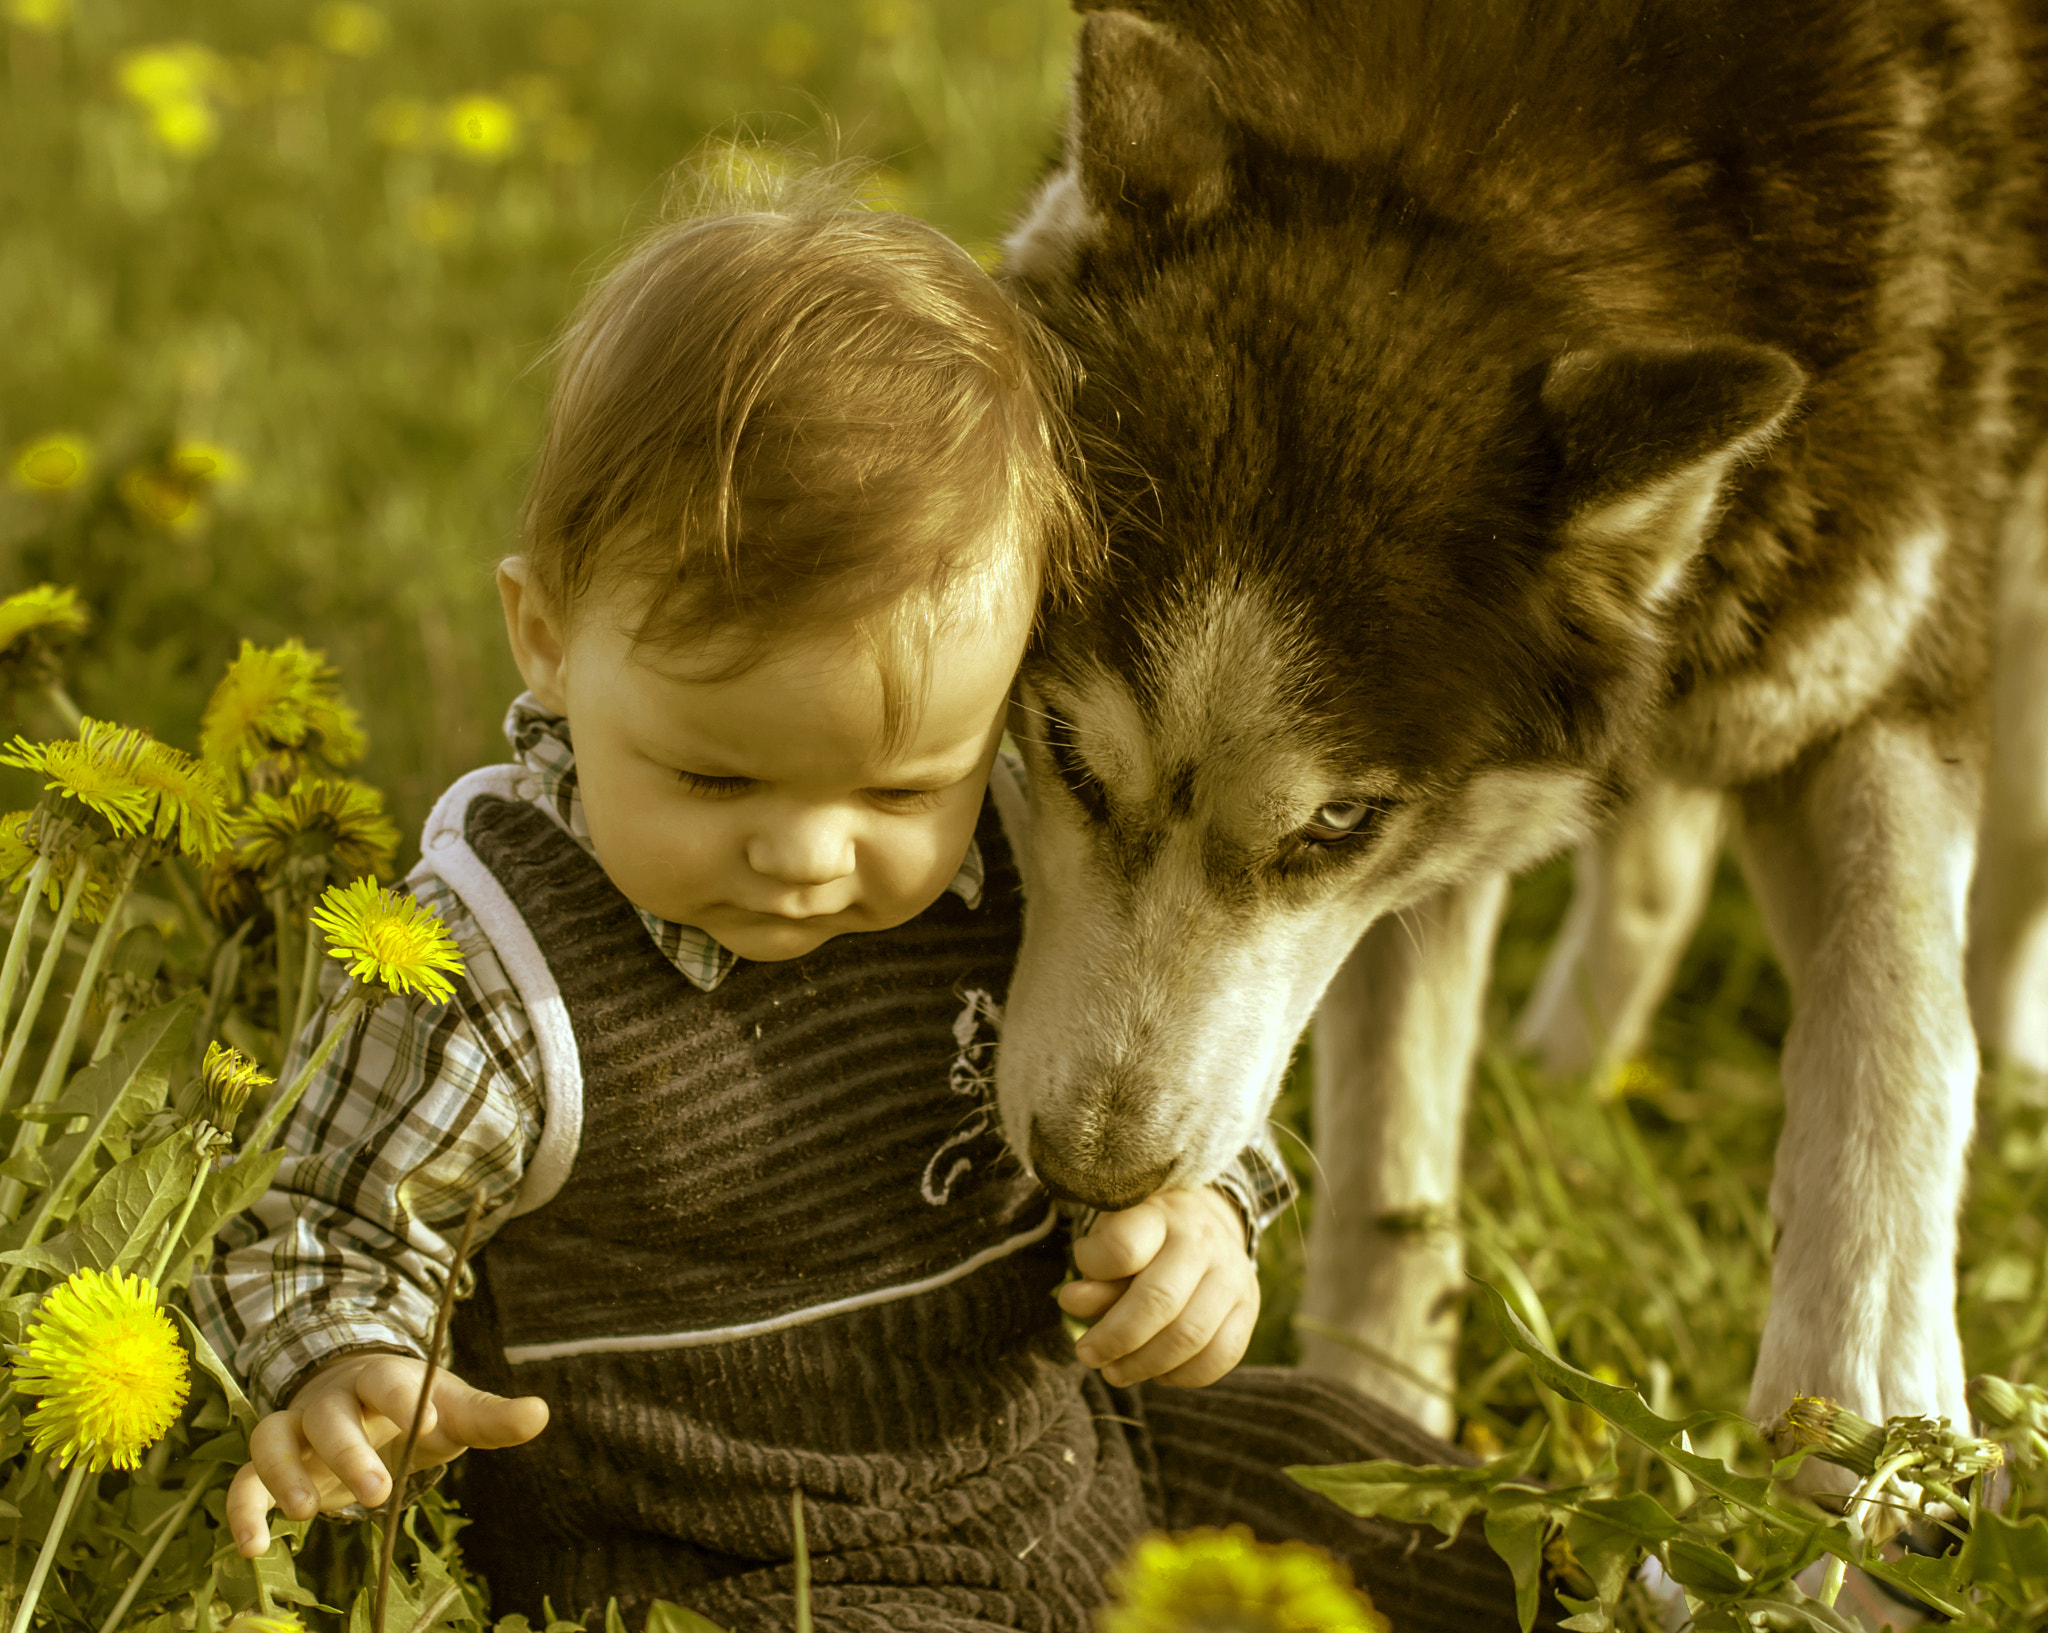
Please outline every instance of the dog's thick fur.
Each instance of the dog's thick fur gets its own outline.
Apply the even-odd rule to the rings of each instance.
[[[1300,1030],[1316,1015],[1318,1199],[1304,1312],[1396,1361],[1310,1333],[1304,1355],[1443,1426],[1452,1351],[1462,1282],[1451,1232],[1462,1099],[1507,872],[1581,842],[1580,901],[1524,1030],[1556,1059],[1586,1063],[1639,1037],[1728,831],[1737,842],[1796,994],[1772,1210],[1781,1231],[1751,1410],[1767,1420],[1797,1391],[1829,1395],[1868,1415],[1965,1411],[1953,1310],[1956,1213],[1979,1061],[1965,991],[1966,910],[1986,769],[1993,626],[2011,699],[1974,986],[2002,1041],[2048,1050],[2041,904],[2048,895],[2048,581],[2044,581],[2048,6],[2043,0],[1372,0],[1136,0],[1085,20],[1065,164],[1047,182],[1009,248],[1012,284],[1082,358],[1079,416],[1116,565],[1052,621],[1026,667],[1034,812],[1027,923],[998,1077],[1006,1133],[1051,1188],[1103,1208],[1213,1175],[1260,1123]]]

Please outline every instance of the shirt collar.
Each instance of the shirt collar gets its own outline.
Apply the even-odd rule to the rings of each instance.
[[[568,720],[546,709],[529,691],[512,701],[503,728],[516,760],[535,780],[538,789],[532,800],[594,859],[595,855],[581,801]],[[702,929],[669,921],[635,907],[636,912],[656,945],[682,975],[701,990],[715,989],[741,960]],[[958,871],[946,889],[971,907],[980,906],[985,867],[977,841],[971,840]]]

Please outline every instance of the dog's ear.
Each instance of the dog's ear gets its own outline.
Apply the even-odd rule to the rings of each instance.
[[[1725,480],[1733,467],[1763,451],[1778,435],[1802,396],[1806,377],[1795,361],[1774,348],[1733,340],[1717,340],[1688,345],[1569,351],[1551,361],[1540,388],[1542,407],[1558,453],[1564,559],[1574,578],[1585,588],[1595,582],[1636,609],[1657,607],[1678,588],[1718,514]]]
[[[1124,10],[1100,10],[1087,17],[1080,37],[1069,150],[1089,205],[1102,217],[1135,217],[1149,224],[1183,224],[1215,214],[1227,201],[1234,143],[1207,77],[1204,58],[1157,27]]]

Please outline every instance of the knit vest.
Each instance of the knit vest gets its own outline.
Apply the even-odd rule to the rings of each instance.
[[[471,1455],[464,1476],[469,1555],[494,1585],[494,1614],[593,1611],[614,1593],[630,1608],[666,1596],[736,1625],[751,1594],[787,1584],[793,1491],[804,1495],[814,1580],[971,1588],[1037,1607],[1019,1623],[1085,1629],[1105,1569],[1145,1522],[1138,1472],[1103,1389],[1075,1363],[1052,1297],[1066,1260],[1049,1201],[1003,1147],[990,1083],[997,1026],[1022,921],[1018,873],[992,801],[976,830],[986,875],[977,909],[949,893],[904,926],[836,938],[800,960],[738,964],[713,991],[698,990],[670,964],[596,862],[498,770],[463,779],[429,822],[428,860],[476,913],[528,1007],[546,1072],[547,1119],[519,1204],[475,1260],[475,1293],[457,1307],[453,1366],[492,1393],[545,1397],[551,1426],[529,1446]]]

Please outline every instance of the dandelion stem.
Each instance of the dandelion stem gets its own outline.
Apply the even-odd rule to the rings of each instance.
[[[395,1556],[396,1541],[411,1464],[447,1334],[455,1294],[483,1206],[484,1194],[481,1186],[472,1196],[441,1295],[419,1392],[392,1476],[393,1483],[387,1506],[373,1613],[372,1633],[384,1633],[389,1581]]]
[[[131,845],[120,869],[105,915],[89,948],[57,1035],[51,1046],[40,1077],[26,1105],[37,1108],[55,1098],[69,1075],[70,1057],[102,965],[113,940],[123,906],[144,858],[147,844],[139,840]],[[38,1150],[47,1135],[47,1124],[24,1121],[17,1132],[11,1157]],[[0,1215],[12,1219],[26,1193],[20,1180],[0,1180]]]
[[[10,1092],[29,1039],[86,888],[89,874],[89,861],[82,855],[74,866],[66,885],[46,946],[19,1017],[9,1035],[4,1061],[0,1061],[0,1104],[4,1102]]]
[[[220,1470],[220,1464],[206,1464],[194,1479],[177,1506],[160,1522],[158,1535],[132,1574],[118,1602],[101,1625],[100,1633],[114,1633],[133,1604],[172,1540],[182,1533],[186,1521]]]
[[[77,735],[83,717],[80,710],[60,682],[52,682],[44,688],[46,700],[64,723],[68,733]]]
[[[319,1069],[323,1066],[369,1003],[373,993],[359,982],[352,982],[336,1003],[328,1026],[320,1042],[286,1088],[273,1097],[242,1146],[237,1162],[262,1154]]]
[[[12,1625],[11,1633],[27,1633],[59,1544],[82,1494],[91,1459],[82,1455],[72,1467],[43,1541]]]
[[[4,1030],[32,936],[31,927],[40,905],[41,894],[49,875],[51,865],[49,857],[38,854],[24,885],[22,901],[7,948],[4,964],[0,964],[0,1032]]]
[[[205,1159],[209,1131],[203,1123],[193,1125],[192,1136],[196,1150],[201,1159],[197,1173],[182,1207],[163,1240],[154,1264],[148,1275],[149,1282],[161,1291],[166,1287],[165,1278],[171,1268],[186,1226],[199,1201],[212,1170],[212,1164]]]
[[[316,987],[319,958],[322,947],[322,937],[308,924],[305,931],[304,947],[291,1017],[291,1026],[282,1043],[287,1053],[299,1036],[306,1022],[312,995]]]
[[[1907,1452],[1879,1465],[1856,1489],[1845,1509],[1846,1517],[1859,1528],[1871,1505],[1896,1473],[1913,1461],[1916,1454]],[[1841,1555],[1831,1555],[1817,1599],[1832,1609],[1845,1582],[1847,1561]]]

